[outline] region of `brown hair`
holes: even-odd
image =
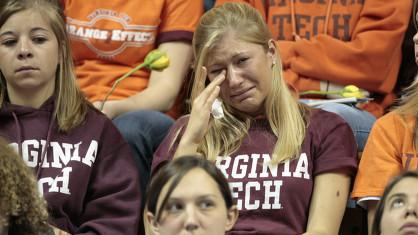
[[[75,75],[73,69],[72,57],[65,25],[64,15],[59,5],[57,0],[2,0],[0,3],[0,28],[7,21],[9,17],[19,12],[26,10],[32,10],[40,12],[48,21],[58,42],[59,50],[59,64],[56,73],[56,80],[54,93],[56,97],[54,115],[57,120],[60,131],[67,132],[73,128],[81,124],[85,119],[89,104],[86,100],[76,84]],[[0,107],[3,106],[7,92],[6,82],[0,70]]]
[[[418,179],[418,172],[416,171],[407,171],[392,179],[391,182],[387,185],[385,189],[382,197],[377,207],[372,227],[372,235],[379,235],[382,233],[381,228],[381,220],[384,212],[384,208],[386,203],[387,198],[389,194],[396,185],[402,180],[406,178],[414,178]],[[410,185],[415,188],[415,185]]]
[[[46,203],[40,195],[37,189],[37,185],[33,174],[24,162],[22,158],[17,155],[7,144],[4,140],[0,138],[0,216],[0,224],[8,228],[9,234],[44,234],[48,229]]]
[[[227,209],[231,208],[234,204],[228,183],[223,174],[214,164],[198,156],[183,156],[168,163],[159,169],[157,172],[152,178],[145,197],[146,204],[143,208],[151,212],[155,217],[157,222],[159,221],[164,207],[171,194],[185,175],[191,170],[194,169],[199,168],[205,171],[217,184],[225,202]],[[170,180],[171,182],[161,204],[157,209],[157,203],[163,188]]]

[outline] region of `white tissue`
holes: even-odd
[[[224,117],[224,114],[222,106],[222,101],[221,101],[217,99],[215,99],[212,105],[212,107],[211,112],[213,116],[215,119],[219,119]]]

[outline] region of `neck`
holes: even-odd
[[[34,91],[34,89],[27,89],[29,90],[21,89],[17,90],[12,88],[7,87],[8,96],[11,104],[13,104],[27,107],[38,108],[50,97],[53,95],[54,91],[54,86],[50,86],[52,87],[46,87],[46,88]]]

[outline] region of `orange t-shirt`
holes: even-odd
[[[415,126],[416,118],[411,116],[407,117],[402,116],[394,111],[377,120],[373,127],[362,155],[352,194],[352,198],[375,197],[380,197],[382,194],[389,180],[400,173],[404,170],[413,170],[418,169],[418,155],[414,152],[413,143],[413,131]]]
[[[385,108],[391,104],[395,97],[392,91],[395,85],[401,61],[401,47],[405,31],[408,25],[412,7],[412,1],[359,0],[347,1],[341,1],[319,0],[315,1],[288,0],[216,0],[217,6],[226,2],[245,2],[256,8],[264,17],[278,46],[284,69],[284,77],[286,81],[299,91],[321,90],[320,81],[326,81],[336,85],[342,86],[351,84],[368,91],[375,100],[362,107],[378,117],[382,115]],[[298,35],[300,39],[295,41],[294,34]],[[327,87],[324,82],[323,91]]]
[[[191,41],[194,30],[203,11],[203,2],[194,0],[137,0],[133,1],[117,0],[108,1],[104,0],[64,0],[64,7],[67,20],[67,30],[70,36],[78,83],[86,96],[91,102],[104,99],[105,95],[111,88],[116,79],[120,77],[144,61],[144,59],[148,52],[157,47],[161,43],[173,41]],[[136,72],[121,82],[109,98],[109,100],[123,99],[131,96],[146,88],[150,74],[145,68]]]

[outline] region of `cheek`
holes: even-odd
[[[226,82],[222,83],[220,87],[220,91],[219,96],[224,100],[228,100],[229,94],[229,88]]]
[[[388,213],[383,213],[383,215],[381,221],[381,228],[382,234],[395,234],[395,231],[397,231],[401,225],[400,226],[401,221],[400,218],[402,217],[397,216],[397,212],[395,211],[391,211]]]
[[[210,234],[224,234],[227,220],[227,216],[225,211],[222,209],[220,209],[215,212],[209,215],[206,215],[201,221],[207,225],[203,227],[205,227],[212,231],[211,232]]]
[[[166,217],[164,220],[163,217],[159,225],[159,230],[162,232],[159,234],[165,234],[169,235],[173,234],[179,234],[183,227],[182,219],[182,216],[177,216],[173,217]]]

